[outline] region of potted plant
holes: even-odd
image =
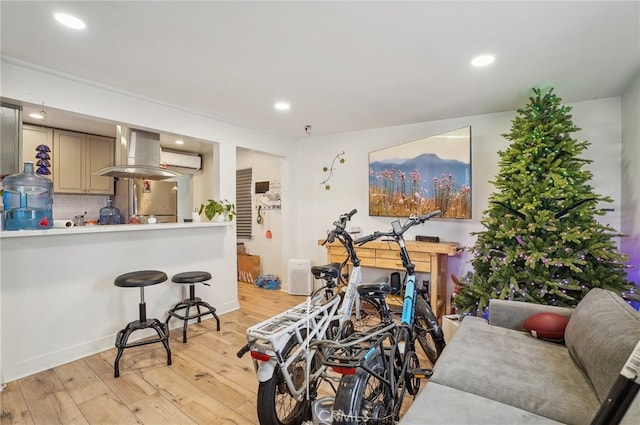
[[[226,200],[219,201],[219,202],[222,207],[222,214],[224,218],[225,221],[232,221],[236,214],[235,207],[234,203],[231,202],[225,199]]]
[[[231,221],[236,214],[235,209],[235,205],[227,200],[217,200],[209,199],[207,204],[201,204],[199,212],[200,215],[204,211],[205,215],[209,220],[220,221]],[[216,217],[220,217],[219,219]]]

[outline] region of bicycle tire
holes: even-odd
[[[394,424],[394,416],[390,408],[392,404],[392,395],[389,386],[361,367],[352,375],[343,375],[335,395],[333,410],[333,422],[342,425],[385,424]],[[385,364],[382,353],[379,352],[366,361],[367,367],[386,378],[389,370],[385,368]]]
[[[382,323],[383,319],[382,309],[380,305],[376,300],[364,298],[360,298],[361,303],[360,306],[360,318],[357,317],[356,306],[353,307],[351,317],[355,331],[361,332],[365,332]]]
[[[415,309],[414,326],[415,334],[420,346],[426,355],[430,362],[434,365],[445,347],[444,335],[431,308],[425,299],[421,297],[417,297]]]
[[[289,391],[280,366],[276,364],[273,376],[268,380],[259,384],[257,395],[257,412],[260,425],[298,425],[307,420],[311,420],[311,401],[306,399],[297,400],[292,397]],[[293,377],[293,381],[302,383],[306,372],[305,358],[301,357],[296,361],[292,363],[289,370]],[[282,349],[282,355],[285,359],[299,344],[293,335]],[[320,363],[316,356],[312,362],[312,373],[319,367]],[[306,335],[306,329],[301,329],[303,339]],[[311,383],[312,388],[318,383]],[[315,393],[315,387],[310,391]]]

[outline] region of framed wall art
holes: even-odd
[[[407,217],[413,215],[422,215],[438,209],[443,213],[437,218],[464,219],[471,219],[471,127],[465,127],[460,129],[428,137],[369,153],[369,216]]]

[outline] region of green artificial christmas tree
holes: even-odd
[[[512,143],[506,150],[499,152],[499,174],[493,183],[497,190],[489,198],[490,203],[481,221],[486,230],[472,233],[478,237],[473,250],[472,271],[461,280],[464,284],[454,301],[460,313],[481,314],[492,298],[513,300],[561,306],[575,306],[592,287],[610,289],[628,299],[637,299],[633,284],[627,281],[625,267],[627,258],[619,252],[614,240],[619,234],[612,228],[597,221],[596,217],[605,213],[597,208],[599,202],[611,202],[610,198],[595,194],[589,182],[593,174],[583,167],[592,161],[580,157],[590,143],[573,139],[570,134],[579,130],[571,121],[570,107],[560,105],[561,100],[550,90],[544,94],[538,89],[533,89],[535,94],[512,122],[511,133],[502,135]]]

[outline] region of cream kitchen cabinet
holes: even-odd
[[[21,165],[26,161],[30,161],[37,164],[38,160],[36,157],[37,152],[36,147],[40,145],[45,145],[52,149],[53,135],[53,129],[39,126],[23,124],[22,150]],[[39,165],[34,165],[34,169],[37,170]],[[45,175],[50,179],[51,179],[52,175]],[[48,159],[51,164],[53,159]],[[50,158],[51,156],[51,152],[49,152]],[[22,170],[22,166],[20,166],[20,170]]]
[[[114,139],[106,137],[74,132],[63,130],[53,130],[53,173],[54,193],[85,194],[101,194],[112,195],[114,191],[113,178],[94,175],[95,171],[114,164]]]

